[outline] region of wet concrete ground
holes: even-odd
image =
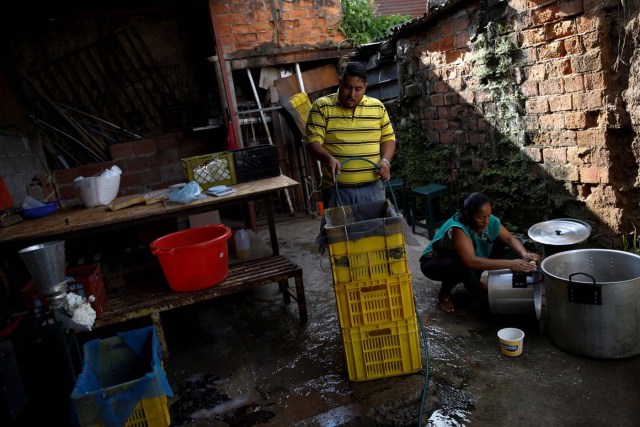
[[[451,315],[436,308],[438,284],[426,279],[419,270],[418,259],[427,239],[417,233],[418,246],[407,246],[417,313],[426,335],[425,366],[419,373],[359,382],[348,381],[328,254],[318,255],[313,241],[319,226],[319,218],[303,216],[279,222],[277,228],[281,252],[303,267],[309,323],[301,327],[296,304],[284,306],[276,284],[218,299],[201,306],[176,310],[163,314],[170,354],[165,368],[175,394],[169,401],[173,426],[249,426],[253,425],[294,426],[406,426],[419,425],[446,426],[470,425],[489,426],[635,426],[640,421],[640,356],[619,360],[594,360],[567,354],[550,341],[535,316],[492,315],[487,305],[471,301],[460,286],[453,292],[457,310]],[[503,327],[518,327],[526,332],[523,354],[516,358],[500,354],[496,332]],[[255,256],[268,247],[268,231],[262,228],[251,238]],[[428,382],[427,394],[423,396],[423,387]]]

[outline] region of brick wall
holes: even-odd
[[[185,177],[181,162],[181,158],[189,157],[219,151],[199,139],[192,139],[188,134],[177,132],[131,142],[115,144],[110,147],[112,161],[87,165],[75,168],[55,171],[54,177],[59,189],[61,198],[72,198],[77,197],[73,188],[73,180],[80,176],[92,176],[115,165],[123,170],[118,196],[140,193],[163,188],[176,183],[185,182]]]
[[[590,218],[599,221],[613,231],[619,231],[625,216],[624,206],[633,200],[633,194],[625,192],[637,174],[637,164],[630,184],[624,170],[632,171],[624,154],[630,150],[633,134],[625,123],[626,112],[620,107],[626,78],[611,70],[617,55],[611,29],[617,27],[616,1],[576,0],[508,0],[500,6],[522,55],[514,68],[513,84],[524,97],[524,108],[514,126],[526,136],[521,143],[514,141],[514,146],[526,154],[538,173],[558,182],[550,195],[559,211],[578,201]],[[481,82],[474,74],[475,54],[470,44],[483,29],[492,12],[484,6],[501,3],[488,1],[482,8],[479,2],[467,1],[450,13],[437,18],[418,30],[403,34],[398,43],[408,46],[411,77],[419,82],[423,88],[422,98],[412,100],[410,108],[418,111],[422,128],[429,142],[453,146],[456,158],[452,162],[452,183],[455,187],[463,177],[469,184],[485,166],[490,154],[482,150],[495,132],[495,124],[491,121],[498,107],[492,94],[483,89]]]
[[[341,5],[339,0],[326,0],[322,2],[311,0],[300,0],[293,2],[270,2],[259,0],[235,1],[218,0],[210,2],[213,9],[213,22],[225,54],[229,54],[252,49],[309,45],[332,44],[343,41],[344,37],[337,29],[341,14]],[[276,9],[271,8],[275,3]]]

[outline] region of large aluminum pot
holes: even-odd
[[[580,249],[558,253],[545,258],[541,264],[541,268],[545,275],[546,304],[545,325],[553,342],[563,350],[579,355],[597,358],[623,358],[640,354],[640,256],[627,252],[604,249]]]

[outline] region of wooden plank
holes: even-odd
[[[339,78],[335,66],[329,64],[302,72],[302,76],[306,93],[312,93],[321,90],[331,88],[339,84]],[[281,100],[280,104],[282,105],[282,99],[288,100],[293,95],[301,92],[296,75],[292,75],[285,78],[275,80],[274,83],[278,92],[279,99]]]
[[[168,310],[202,302],[226,295],[277,282],[285,281],[292,277],[302,279],[302,269],[284,256],[277,256],[248,261],[229,266],[229,272],[227,278],[221,283],[210,288],[192,292],[174,292],[165,281],[157,277],[148,282],[123,287],[121,293],[115,296],[110,295],[104,311],[94,324],[94,328],[110,325]],[[306,308],[299,305],[305,301],[298,301],[301,318],[306,317]]]

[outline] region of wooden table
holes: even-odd
[[[168,201],[147,205],[139,205],[113,211],[104,206],[92,208],[79,207],[59,210],[52,215],[42,218],[26,220],[20,223],[8,227],[0,228],[0,246],[15,246],[14,244],[42,243],[50,240],[70,238],[96,231],[101,231],[157,221],[162,219],[200,213],[233,205],[244,202],[262,199],[265,204],[273,255],[279,255],[279,251],[275,227],[272,198],[273,193],[298,185],[298,182],[284,175],[233,185],[236,193],[220,197],[208,196],[203,199],[196,200],[188,204],[182,204]]]
[[[93,327],[99,327],[125,321],[137,317],[150,316],[157,328],[166,349],[159,313],[163,311],[253,287],[278,282],[286,305],[292,296],[298,304],[301,323],[305,323],[307,319],[301,268],[279,254],[279,250],[274,217],[272,197],[274,192],[296,186],[298,182],[284,175],[233,185],[236,193],[220,197],[209,196],[184,205],[168,201],[147,205],[140,205],[112,211],[105,207],[62,209],[50,216],[32,220],[26,220],[18,224],[0,229],[0,244],[3,252],[7,250],[18,250],[29,245],[55,240],[62,240],[92,233],[152,222],[168,218],[196,214],[249,201],[264,200],[273,255],[265,259],[252,260],[239,266],[231,266],[228,279],[209,290],[200,291],[198,295],[172,291],[165,283],[137,287],[133,285],[126,290],[127,298],[115,298],[107,303],[105,311]],[[296,278],[296,295],[289,294],[287,278]],[[281,268],[264,268],[270,264]]]

